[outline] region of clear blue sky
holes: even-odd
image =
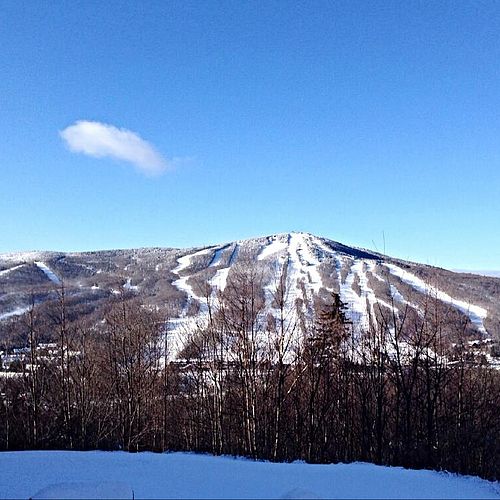
[[[0,1],[0,252],[33,249],[77,250],[147,246],[193,246],[293,230],[307,231],[353,245],[383,250],[392,255],[450,268],[500,269],[500,3],[496,1],[405,2],[399,1],[198,1],[36,1]],[[128,129],[148,141],[171,167],[160,175],[148,175],[129,163],[108,157],[99,158],[71,151],[59,133],[81,119]]]

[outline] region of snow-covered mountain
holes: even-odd
[[[405,261],[343,244],[307,233],[293,232],[191,249],[154,248],[76,253],[38,252],[0,254],[0,336],[14,318],[28,309],[32,296],[38,304],[55,300],[56,292],[63,282],[73,316],[95,314],[109,298],[119,294],[138,295],[145,304],[169,311],[174,317],[174,329],[193,318],[203,318],[210,301],[215,300],[218,290],[223,290],[241,269],[250,267],[256,272],[267,309],[273,309],[273,294],[281,284],[286,283],[286,308],[293,309],[299,299],[312,304],[316,300],[327,299],[332,292],[338,293],[348,308],[348,315],[358,329],[378,322],[382,316],[405,311],[421,316],[431,299],[449,322],[468,323],[468,332],[478,337],[490,336],[496,339],[500,338],[500,278],[455,272]]]

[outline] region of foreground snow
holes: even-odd
[[[325,465],[312,465],[301,463],[281,464],[180,453],[167,454],[110,452],[97,452],[34,451],[30,452],[0,452],[0,498],[84,498],[169,498],[500,498],[500,485],[476,478],[428,471],[417,471],[377,466],[364,463]]]

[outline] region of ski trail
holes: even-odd
[[[21,315],[28,311],[31,308],[27,307],[20,307],[8,312],[0,314],[0,321],[7,319],[14,316]]]
[[[287,250],[288,246],[288,241],[283,241],[283,236],[276,236],[266,245],[265,245],[256,259],[260,261],[265,259],[277,253],[281,253]]]
[[[356,261],[352,265],[344,283],[340,283],[340,295],[342,302],[348,305],[348,310],[347,314],[353,323],[355,325],[360,329],[366,328],[368,325],[366,310],[366,299],[356,293],[353,287],[354,281],[357,275],[356,270]]]
[[[220,264],[221,259],[224,252],[229,246],[230,245],[225,245],[221,247],[220,247],[215,250],[211,260],[208,265],[208,267],[217,266]]]
[[[293,310],[294,298],[290,300],[291,281],[288,268],[290,258],[288,252],[288,237],[285,241],[274,242],[266,248],[259,255],[258,260],[263,260],[267,255],[279,254],[275,259],[269,263],[268,281],[263,288],[265,296],[265,301],[269,310],[275,308],[274,302],[279,291],[281,283],[282,275],[286,265],[287,269],[286,281],[284,284],[285,302],[285,306],[288,311]],[[266,254],[264,251],[271,248]],[[272,266],[269,264],[272,262]]]
[[[435,287],[426,283],[415,275],[393,264],[384,264],[392,274],[396,276],[416,290],[421,293],[427,294],[445,303],[450,305],[469,317],[472,324],[483,334],[488,335],[483,322],[487,315],[487,311],[483,308],[451,297],[451,296]]]
[[[309,287],[317,294],[323,286],[322,280],[318,269],[320,262],[311,249],[311,237],[308,235],[300,234],[300,255],[302,263],[305,268],[304,271],[309,279]]]
[[[421,317],[425,316],[419,305],[408,300],[402,295],[395,285],[391,284],[390,283],[390,288],[391,294],[392,296],[395,301],[411,308],[415,310],[420,317]]]
[[[24,266],[24,264],[19,264],[21,265],[18,265],[8,269],[0,271],[0,276],[3,276],[8,274]]]
[[[43,271],[45,275],[49,278],[49,280],[56,284],[61,284],[61,282],[57,275],[48,267],[46,263],[39,261],[35,261],[34,263],[39,269]]]
[[[365,271],[366,262],[363,260],[358,260],[352,267],[353,270],[357,275],[359,279],[359,285],[361,293],[360,298],[363,299],[365,305],[363,321],[366,327],[370,327],[370,317],[374,324],[376,324],[375,305],[378,302],[374,292],[368,285],[368,278]],[[368,313],[368,307],[369,309],[369,316]]]
[[[372,298],[369,300],[373,300],[373,303],[386,308],[390,310],[394,310],[398,313],[398,308],[393,304],[387,302],[380,298],[377,298],[376,295],[372,289],[371,289]],[[377,263],[373,261],[369,261],[365,260],[366,269],[370,272],[372,276],[380,282],[385,283],[387,282],[375,272],[375,270]],[[392,291],[391,294],[392,297]],[[366,274],[365,275],[367,278]]]
[[[194,289],[188,282],[191,275],[181,277],[180,273],[189,267],[193,258],[197,256],[206,254],[213,250],[209,249],[204,249],[194,253],[186,255],[177,259],[179,265],[171,271],[179,276],[179,278],[171,283],[179,289],[179,290],[187,294],[187,299],[186,304],[181,314],[181,317],[185,317],[191,303],[195,298],[200,304],[200,312],[206,310],[207,306],[204,302],[204,298],[195,293]]]
[[[223,292],[227,284],[227,281],[230,269],[238,254],[239,248],[238,244],[235,244],[228,262],[228,266],[224,268],[218,270],[214,276],[210,281],[210,285],[215,288],[214,293],[216,293],[217,289]],[[229,247],[229,244],[223,248],[225,249]],[[220,256],[218,261],[220,261]]]

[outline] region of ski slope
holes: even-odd
[[[487,315],[487,311],[483,308],[451,297],[450,295],[427,283],[413,274],[393,264],[384,264],[392,274],[396,276],[419,292],[424,294],[428,294],[431,298],[436,298],[442,302],[455,308],[470,318],[471,323],[475,325],[478,331],[485,335],[488,335],[483,322]]]
[[[338,292],[342,301],[348,306],[347,316],[352,320],[355,330],[360,332],[377,325],[377,313],[381,310],[397,313],[409,306],[422,316],[421,307],[409,296],[405,296],[389,279],[390,296],[381,297],[371,286],[370,278],[383,283],[387,280],[378,273],[383,271],[411,287],[417,295],[430,295],[455,308],[469,318],[480,334],[489,335],[483,323],[487,316],[486,309],[453,297],[435,287],[429,285],[413,274],[394,264],[386,262],[379,256],[357,249],[349,248],[305,232],[293,232],[273,235],[267,237],[240,241],[197,250],[178,259],[178,266],[172,270],[180,277],[172,283],[189,297],[180,318],[185,318],[191,302],[195,300],[200,304],[199,319],[203,321],[207,313],[206,297],[200,297],[188,282],[190,277],[189,273],[193,258],[209,254],[208,268],[216,268],[215,275],[207,282],[212,288],[212,300],[216,297],[217,290],[225,290],[232,266],[237,262],[239,249],[256,249],[253,265],[260,268],[264,277],[263,290],[265,295],[267,311],[272,311],[275,294],[279,287],[282,274],[286,270],[286,290],[285,307],[291,319],[296,310],[296,302],[301,299],[310,304],[313,296],[322,292]],[[337,269],[334,278],[339,284],[336,290],[323,283],[321,267],[325,262]],[[235,247],[226,266],[222,267],[223,255],[228,255],[231,247]],[[183,321],[179,321],[175,328],[178,332]]]
[[[48,267],[46,263],[39,261],[35,261],[34,264],[46,275],[49,280],[56,284],[60,284],[61,282],[58,276]]]

